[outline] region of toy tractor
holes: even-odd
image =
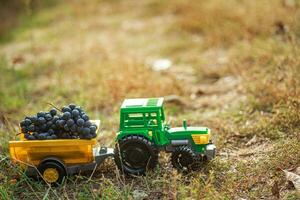
[[[205,127],[188,127],[186,122],[184,119],[182,127],[171,128],[165,121],[165,118],[163,106],[163,98],[142,98],[140,99],[125,99],[120,110],[120,129],[116,137],[117,144],[115,150],[115,162],[120,170],[128,174],[140,175],[145,173],[149,169],[153,169],[157,164],[159,151],[165,151],[169,153],[172,153],[171,158],[172,165],[180,171],[198,169],[203,161],[212,160],[215,156],[215,146],[210,139],[210,129]]]
[[[158,162],[158,157],[159,151],[164,151],[172,153],[171,160],[174,167],[181,171],[195,169],[199,168],[202,162],[214,159],[216,146],[210,141],[210,129],[203,127],[188,127],[185,120],[182,127],[172,128],[165,122],[165,118],[163,106],[163,98],[144,98],[142,99],[125,99],[120,110],[120,130],[117,135],[116,140],[117,144],[115,149],[97,146],[97,138],[89,139],[65,139],[29,140],[25,138],[23,134],[18,135],[15,141],[9,141],[10,156],[16,162],[20,163],[22,167],[26,169],[26,174],[35,177],[42,177],[48,184],[55,185],[61,183],[66,176],[86,171],[92,171],[103,162],[106,158],[114,156],[117,165],[119,169],[128,174],[140,175],[145,173],[149,169],[153,169]],[[100,120],[93,121],[99,128]]]

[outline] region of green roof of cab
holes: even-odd
[[[165,100],[161,97],[159,98],[144,98],[126,99],[124,100],[121,106],[121,110],[129,110],[137,108],[140,110],[142,108],[162,108],[163,104],[163,100]]]

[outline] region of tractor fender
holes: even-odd
[[[147,139],[152,142],[153,138],[152,139],[152,135],[149,135],[149,131],[146,131],[142,130],[144,131],[125,132],[120,132],[117,134],[116,141],[118,141],[124,139],[125,137],[132,136],[141,136]]]

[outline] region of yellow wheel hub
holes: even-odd
[[[59,178],[59,171],[58,173],[57,169],[53,168],[47,168],[43,173],[43,178],[44,178],[46,182],[51,183],[55,183]]]

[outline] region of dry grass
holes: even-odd
[[[240,40],[252,40],[258,37],[264,37],[266,38],[276,33],[280,33],[289,30],[294,30],[299,28],[294,24],[299,16],[296,5],[288,5],[288,1],[276,0],[271,3],[267,0],[259,1],[241,1],[231,0],[227,1],[215,0],[214,1],[193,3],[193,1],[179,1],[173,5],[173,12],[179,16],[178,23],[179,27],[186,31],[197,34],[202,34],[208,47],[212,45],[215,46],[228,46]]]
[[[292,169],[300,165],[299,144],[300,134],[300,80],[299,37],[300,33],[299,16],[299,1],[276,0],[271,2],[266,0],[260,1],[213,0],[206,2],[183,1],[179,0],[162,2],[157,0],[140,1],[76,1],[70,0],[44,9],[27,16],[19,26],[7,33],[10,39],[1,43],[0,52],[0,137],[1,141],[0,168],[0,199],[27,199],[31,198],[46,199],[133,199],[137,190],[145,192],[148,199],[256,199],[260,198],[269,199],[295,199],[299,197],[292,186],[285,179],[282,169]],[[163,96],[176,95],[182,100],[166,104],[166,111],[174,126],[180,126],[182,118],[187,118],[194,125],[204,125],[212,128],[219,152],[217,158],[202,170],[185,175],[177,173],[170,165],[168,155],[162,153],[159,167],[145,177],[120,177],[112,160],[99,168],[91,180],[81,175],[70,177],[62,188],[50,189],[41,183],[27,178],[20,169],[9,160],[7,146],[8,140],[13,139],[18,121],[26,115],[49,108],[47,101],[59,105],[75,102],[85,107],[91,116],[102,120],[102,134],[99,141],[101,145],[112,146],[114,137],[118,127],[118,109],[122,100],[127,97]],[[156,72],[150,68],[152,60],[166,57],[173,61],[173,66],[165,72]]]

